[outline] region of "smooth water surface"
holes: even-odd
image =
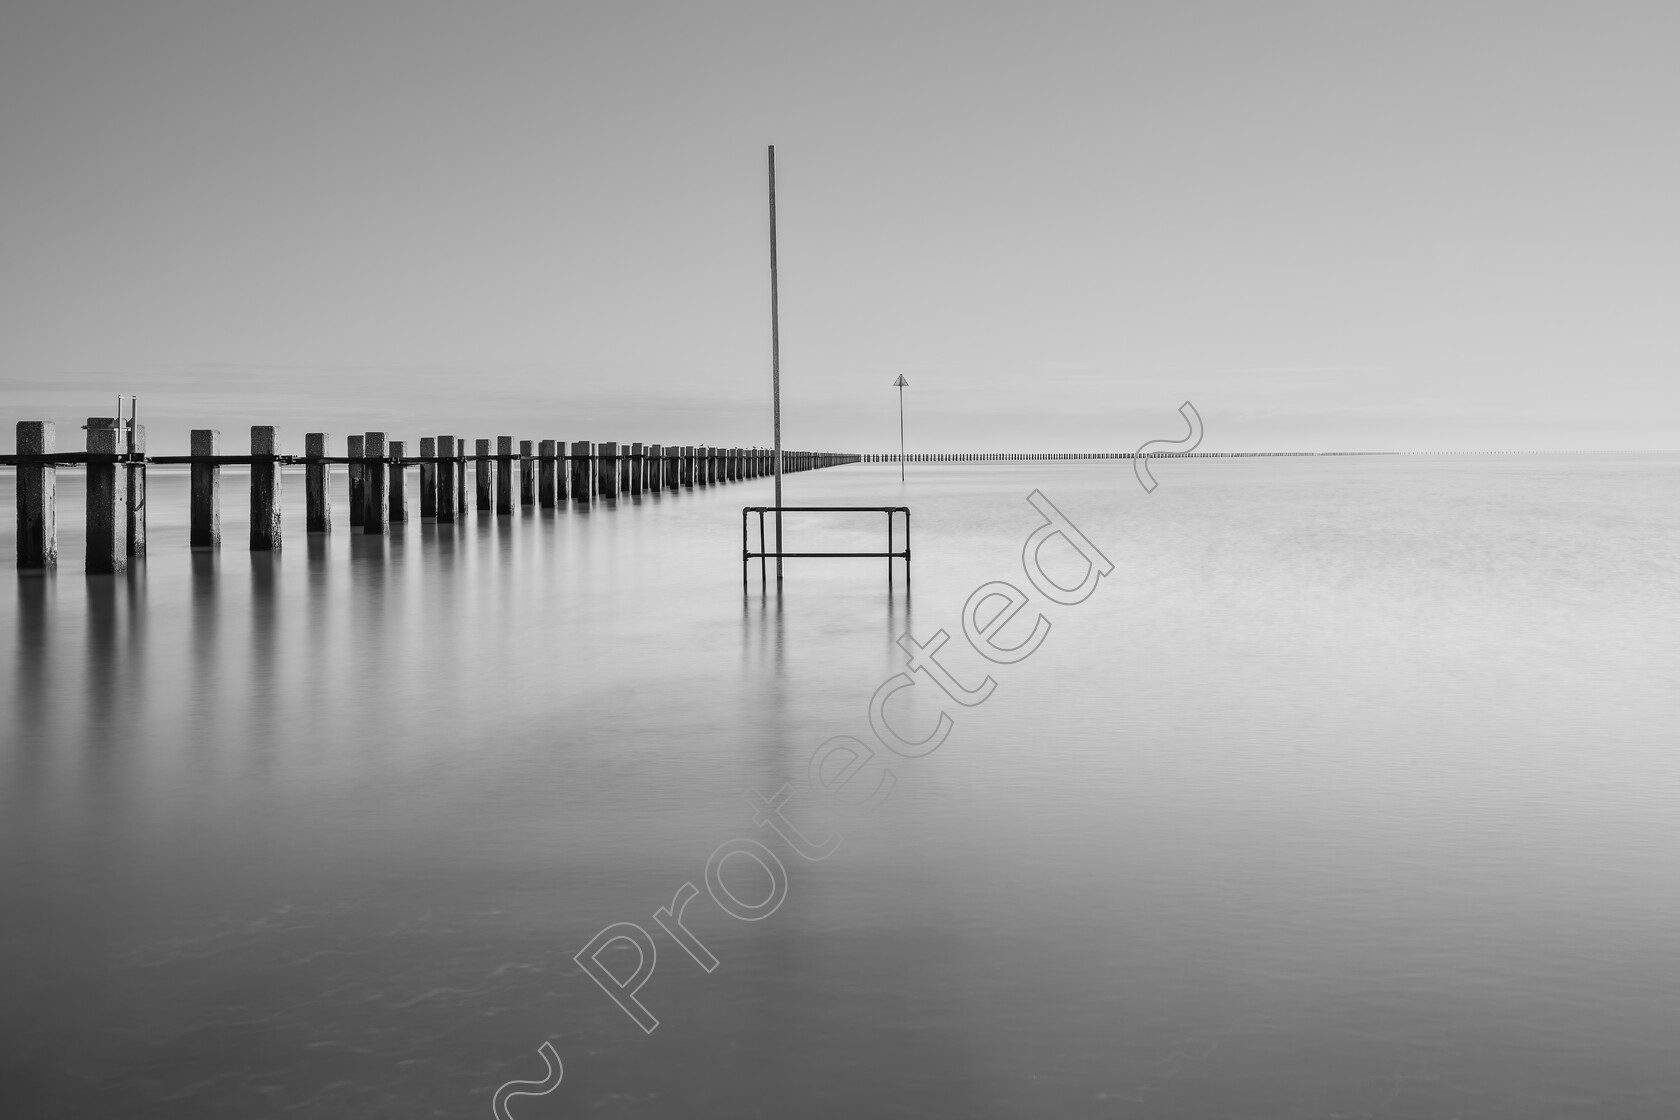
[[[782,595],[741,584],[740,506],[770,502],[768,481],[441,526],[412,520],[386,539],[349,531],[340,474],[334,534],[304,536],[301,476],[287,474],[284,551],[245,552],[244,475],[224,472],[224,548],[188,552],[184,474],[152,472],[150,560],[124,577],[82,576],[79,472],[60,471],[61,568],[55,577],[0,575],[0,876],[3,880],[0,1113],[7,1117],[489,1117],[499,1084],[544,1079],[543,1042],[565,1062],[559,1089],[511,1101],[515,1117],[1665,1117],[1680,1115],[1680,689],[1680,457],[1626,456],[1213,459],[1157,463],[1158,490],[1145,494],[1125,462],[918,467],[848,466],[789,478],[788,503],[912,506],[914,589],[881,560],[789,560]],[[1113,561],[1113,572],[1076,606],[1034,600],[1000,638],[1019,642],[1041,609],[1052,629],[1018,664],[983,663],[962,636],[964,600],[994,579],[1026,589],[1021,546],[1043,519],[1025,499],[1040,489]],[[993,678],[990,698],[964,708],[926,681],[890,700],[886,715],[907,737],[927,735],[943,706],[954,725],[937,751],[903,759],[873,741],[870,696],[906,664],[897,636],[953,635],[937,657],[965,687]],[[597,931],[618,921],[651,931],[659,958],[639,997],[660,1025],[645,1034],[572,960]],[[736,837],[763,841],[786,866],[786,901],[759,922],[730,918],[706,891],[707,856]],[[850,818],[819,808],[808,786],[811,754],[835,735],[872,742],[894,785],[875,811]],[[884,516],[788,516],[789,549],[881,550]],[[755,821],[753,803],[786,785],[788,820],[840,847],[816,862]],[[686,881],[699,888],[683,919],[719,965],[708,974],[653,919]],[[773,888],[755,863],[730,857],[720,880],[750,904]],[[1057,540],[1041,557],[1068,584],[1082,566]],[[628,977],[636,956],[620,941],[598,959]]]

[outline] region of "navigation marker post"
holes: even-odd
[[[898,388],[901,441],[900,465],[901,469],[901,482],[904,482],[904,451],[905,447],[904,434],[903,389],[909,385],[902,373],[895,380],[894,385]]]

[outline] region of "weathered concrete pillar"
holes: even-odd
[[[530,507],[536,505],[535,484],[536,464],[534,460],[534,448],[533,441],[523,439],[519,444],[520,468],[520,503],[522,507]]]
[[[466,440],[463,436],[457,443],[456,472],[457,483],[456,490],[456,504],[457,520],[465,521],[468,506],[467,461],[468,450]]]
[[[330,465],[323,461],[327,453],[328,433],[305,433],[305,458],[306,533],[331,533]]]
[[[437,437],[436,453],[439,458],[437,473],[436,518],[441,523],[454,523],[456,519],[456,495],[457,475],[455,459],[456,453],[456,438],[450,435],[441,435]]]
[[[513,473],[512,468],[513,440],[512,436],[498,436],[497,440],[496,482],[496,514],[505,516],[513,513]]]
[[[384,535],[386,531],[387,479],[385,460],[388,452],[385,432],[367,432],[363,438],[363,448],[366,465],[363,479],[364,497],[363,531],[367,535]]]
[[[282,548],[281,497],[281,470],[274,458],[280,454],[280,432],[276,426],[251,426],[251,437],[250,534],[250,551],[276,551]]]
[[[407,522],[405,489],[406,467],[403,461],[406,454],[406,441],[394,440],[389,443],[390,458],[388,507],[390,523]]]
[[[17,567],[21,572],[55,568],[57,563],[56,516],[56,467],[47,463],[20,463],[16,469],[17,529]],[[17,454],[22,455],[48,455],[56,452],[56,425],[50,421],[19,421],[16,426]]]
[[[220,545],[219,502],[219,465],[212,462],[193,462],[191,468],[190,547],[194,550],[218,549]],[[190,431],[190,453],[195,459],[219,455],[219,431],[196,429]]]
[[[494,495],[493,491],[494,477],[493,461],[491,457],[491,441],[487,438],[475,440],[475,509],[480,512],[494,512]]]
[[[540,508],[549,509],[555,508],[556,503],[555,478],[555,463],[556,445],[553,439],[539,441],[537,451],[537,479],[538,501]]]
[[[366,502],[365,491],[365,479],[368,465],[364,462],[365,448],[365,437],[361,435],[349,435],[347,439],[347,455],[351,461],[347,467],[348,485],[348,499],[350,523],[352,527],[364,524]]]
[[[570,496],[573,503],[585,505],[590,503],[592,485],[591,480],[591,471],[594,448],[593,443],[585,441],[580,442],[574,441],[571,446],[571,477]]]
[[[618,446],[616,442],[608,441],[597,445],[597,462],[598,494],[604,500],[615,500],[618,496]]]
[[[126,521],[126,472],[117,465],[125,441],[120,419],[107,417],[89,417],[85,426],[87,454],[86,537],[86,571],[90,574],[107,574],[125,571],[127,567],[127,553],[124,537]]]
[[[421,500],[421,517],[423,521],[437,519],[438,464],[434,461],[437,454],[437,437],[422,437],[419,442],[421,461],[419,468],[419,481]]]
[[[144,559],[147,553],[147,530],[146,497],[147,493],[146,434],[144,425],[129,424],[127,449],[130,459],[126,466],[126,552],[130,559]]]
[[[655,444],[647,446],[645,458],[644,482],[645,488],[648,492],[656,492],[662,489],[663,454],[663,446]]]

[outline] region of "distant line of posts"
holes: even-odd
[[[220,468],[225,465],[250,465],[250,550],[268,551],[282,548],[281,466],[304,466],[307,532],[330,533],[334,520],[328,479],[334,464],[348,467],[349,524],[367,534],[384,534],[389,523],[408,520],[407,469],[418,467],[420,518],[449,524],[467,515],[470,464],[477,512],[507,516],[515,510],[514,479],[518,475],[518,506],[552,508],[567,501],[579,507],[600,500],[753,479],[774,473],[773,452],[767,449],[576,442],[549,440],[516,442],[509,436],[477,440],[470,454],[465,440],[449,435],[421,438],[418,455],[410,455],[405,441],[388,439],[384,431],[347,436],[345,456],[327,454],[327,433],[307,433],[302,456],[283,454],[278,427],[252,426],[249,455],[222,455],[218,430],[193,429],[188,456],[151,456],[146,453],[145,427],[121,418],[88,418],[86,452],[59,453],[52,421],[25,421],[17,423],[17,453],[0,459],[17,467],[17,567],[23,571],[57,567],[56,469],[61,466],[86,466],[86,571],[91,574],[116,573],[146,554],[146,474],[148,465],[190,465],[190,546],[196,550],[220,547]],[[784,474],[858,462],[858,454],[783,451]]]

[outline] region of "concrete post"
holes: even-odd
[[[305,456],[308,461],[305,467],[306,514],[306,533],[331,533],[330,465],[324,462],[329,434],[325,433],[305,433]]]
[[[599,496],[604,500],[615,500],[618,495],[618,446],[616,442],[607,441],[597,445],[597,472]]]
[[[498,436],[496,442],[496,499],[495,512],[502,516],[510,515],[513,511],[513,473],[512,468],[513,440],[512,436]]]
[[[389,495],[388,499],[389,519],[391,523],[406,522],[406,496],[405,489],[406,467],[403,461],[406,454],[406,441],[395,440],[389,444],[391,460],[389,472]]]
[[[250,498],[250,551],[279,551],[282,546],[281,497],[281,470],[275,459],[281,452],[279,428],[272,426],[251,426],[251,452],[252,456]]]
[[[421,516],[423,521],[437,519],[438,464],[434,461],[430,462],[424,460],[435,459],[437,452],[437,437],[422,437],[419,442],[421,461],[419,468],[419,482],[421,498]]]
[[[439,457],[437,479],[436,518],[441,523],[454,523],[456,519],[456,495],[457,475],[455,459],[456,453],[456,438],[450,435],[441,435],[437,437],[436,453]]]
[[[553,439],[539,441],[537,471],[538,500],[540,508],[551,509],[556,507],[556,487],[555,468],[556,443]]]
[[[363,479],[364,497],[363,530],[365,535],[384,535],[386,531],[387,479],[385,464],[387,453],[387,441],[385,432],[368,432],[362,437],[366,468]]]
[[[574,504],[585,505],[589,504],[591,495],[591,470],[594,448],[591,442],[572,442],[571,449],[571,498]]]
[[[648,492],[656,492],[662,489],[663,455],[664,449],[662,445],[649,445],[646,450],[645,471],[645,486]]]
[[[491,440],[486,439],[475,439],[475,507],[478,512],[494,512],[494,496],[493,492],[494,474],[491,456]]]
[[[465,521],[468,506],[467,464],[467,445],[465,437],[458,440],[456,455],[456,504],[457,520]]]
[[[349,435],[347,439],[347,455],[351,460],[347,467],[348,485],[348,498],[350,525],[354,527],[364,524],[366,502],[365,493],[365,478],[368,465],[363,461],[365,453],[365,437],[361,435]]]
[[[89,417],[85,426],[87,454],[86,537],[86,571],[90,574],[109,574],[126,571],[127,555],[123,528],[126,523],[126,472],[118,468],[118,458],[126,442],[119,418]]]
[[[16,468],[17,525],[17,567],[21,572],[57,568],[56,516],[56,468],[48,463],[20,464]],[[19,455],[48,455],[56,452],[56,425],[50,421],[19,421],[16,426],[17,451]]]
[[[190,546],[194,551],[218,549],[220,545],[219,502],[219,466],[211,462],[194,462],[191,466]],[[212,457],[219,454],[219,431],[196,429],[190,432],[190,454],[194,457]]]

